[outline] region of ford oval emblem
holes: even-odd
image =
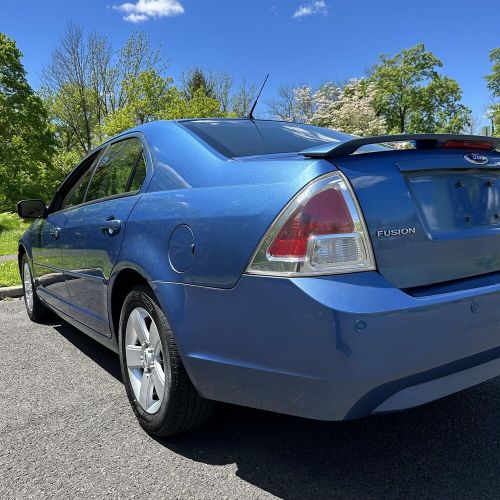
[[[483,165],[489,162],[489,158],[485,155],[480,153],[471,152],[464,155],[464,158],[471,163],[475,164],[479,164]]]

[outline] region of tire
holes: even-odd
[[[125,299],[120,316],[119,331],[119,346],[122,374],[128,398],[140,424],[147,433],[159,437],[168,437],[182,433],[201,425],[209,418],[212,411],[213,403],[201,397],[191,382],[185,370],[167,319],[150,288],[143,286],[139,286],[132,289]]]
[[[36,322],[43,322],[51,317],[51,311],[44,306],[38,297],[32,276],[30,263],[27,254],[24,254],[22,258],[20,271],[23,287],[23,293],[26,310],[31,321]]]

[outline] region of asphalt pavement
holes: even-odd
[[[0,498],[80,498],[217,499],[264,498],[313,499],[464,498],[471,499],[500,498],[500,380],[496,379],[440,401],[403,413],[373,417],[351,422],[332,423],[316,422],[221,404],[211,423],[196,431],[169,440],[155,440],[141,430],[128,404],[120,375],[118,356],[59,320],[43,325],[32,324],[26,316],[22,299],[0,300]]]

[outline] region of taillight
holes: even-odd
[[[269,229],[255,252],[247,271],[248,273],[290,276],[345,273],[375,269],[373,254],[359,207],[348,183],[341,173],[337,172],[322,177],[306,186],[285,208]]]

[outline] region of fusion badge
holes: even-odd
[[[395,236],[404,236],[411,235],[416,233],[416,228],[414,227],[410,227],[406,228],[393,229],[381,230],[377,230],[377,237],[379,238]]]

